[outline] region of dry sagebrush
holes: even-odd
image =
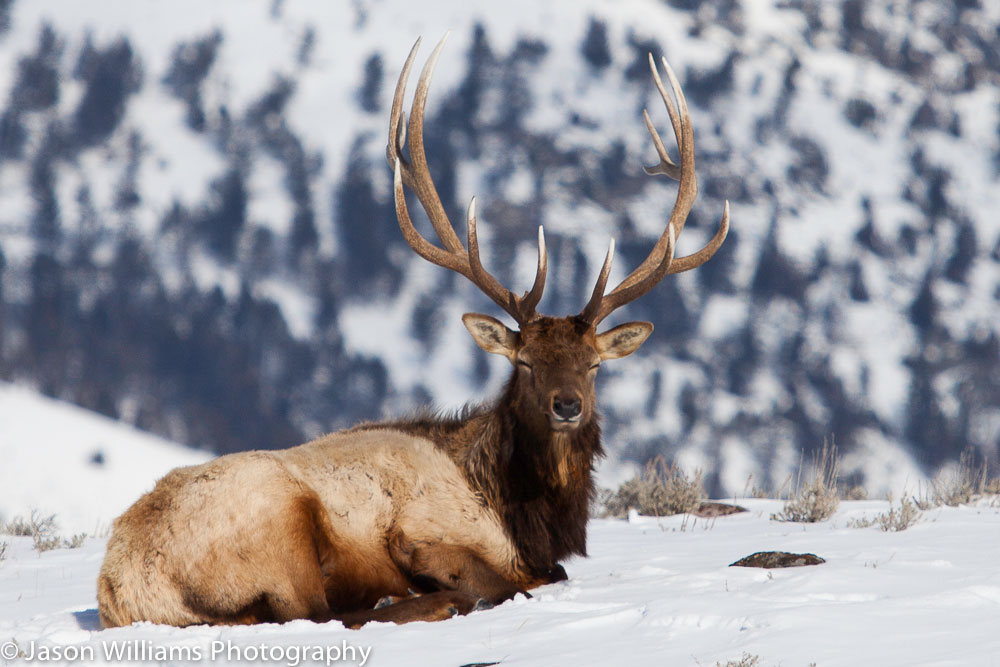
[[[87,535],[83,533],[64,538],[56,534],[56,526],[55,515],[45,515],[34,509],[27,519],[19,516],[5,522],[0,523],[0,533],[23,537],[31,537],[33,542],[33,548],[40,553],[59,548],[78,548],[82,546]]]
[[[793,497],[786,503],[782,511],[771,515],[771,520],[814,523],[828,519],[835,513],[839,505],[839,495],[837,487],[837,479],[839,475],[839,455],[835,444],[824,444],[818,457],[813,456],[813,476],[804,486],[801,482],[801,466],[800,475]]]
[[[660,456],[648,462],[642,473],[621,485],[617,491],[606,494],[603,503],[607,515],[622,518],[626,517],[632,508],[642,515],[653,516],[666,516],[692,512],[706,495],[702,482],[702,472],[697,470],[690,478],[678,466],[669,464]]]

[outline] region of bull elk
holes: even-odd
[[[539,227],[537,267],[532,288],[519,297],[505,287],[480,263],[474,198],[467,213],[467,248],[463,246],[445,212],[428,169],[422,133],[428,88],[444,39],[429,57],[418,83],[408,124],[402,109],[404,93],[420,40],[412,48],[399,78],[392,105],[387,156],[394,175],[395,208],[404,239],[420,257],[467,277],[518,324],[515,331],[489,315],[467,313],[462,319],[477,344],[487,352],[505,356],[514,367],[501,396],[492,404],[468,407],[450,419],[428,414],[405,420],[363,424],[287,450],[238,452],[200,465],[175,469],[116,520],[98,580],[99,615],[105,628],[143,621],[181,626],[336,619],[353,628],[371,621],[437,620],[498,604],[522,592],[567,578],[560,561],[571,555],[585,555],[588,508],[594,493],[593,466],[603,452],[595,396],[595,376],[602,362],[632,354],[653,331],[650,322],[630,322],[598,334],[597,327],[610,313],[649,292],[664,276],[695,268],[711,258],[727,236],[728,202],[716,234],[700,251],[675,259],[674,246],[697,194],[693,134],[686,102],[673,70],[662,60],[676,103],[667,92],[651,55],[651,73],[667,110],[679,150],[679,165],[671,160],[647,113],[643,115],[661,162],[645,171],[679,180],[678,195],[665,229],[646,259],[610,292],[604,291],[612,268],[613,241],[587,304],[577,316],[551,317],[537,313],[548,269],[544,235]],[[404,185],[415,193],[442,245],[432,244],[415,229],[407,209]],[[409,134],[409,158],[403,155]]]

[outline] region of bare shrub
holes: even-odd
[[[46,516],[42,514],[37,510],[33,510],[29,519],[30,531],[30,535],[33,540],[33,546],[36,551],[42,552],[58,548],[61,544],[60,538],[55,535],[56,527],[54,514]]]
[[[969,447],[960,456],[957,470],[941,473],[931,482],[929,491],[922,494],[917,502],[921,510],[945,505],[952,507],[971,503],[992,492],[1000,491],[1000,479],[988,479],[988,464],[985,459],[979,460],[974,449]]]
[[[10,544],[6,542],[0,542],[0,562],[6,559],[7,554],[7,550]]]
[[[82,547],[87,536],[86,533],[79,533],[67,539],[62,539],[62,544],[63,548],[74,549]]]
[[[818,457],[814,455],[812,467],[813,471],[812,479],[805,485],[801,485],[801,465],[799,479],[796,483],[796,493],[785,505],[782,512],[771,514],[771,520],[812,523],[825,520],[834,514],[839,504],[839,497],[837,487],[837,480],[839,473],[839,455],[835,444],[825,443]]]
[[[897,532],[905,530],[919,520],[921,513],[917,507],[916,503],[904,495],[900,501],[900,505],[898,510],[890,506],[889,512],[876,516],[878,524],[882,531],[889,532]]]
[[[906,494],[904,490],[898,509],[892,506],[892,497],[889,498],[890,508],[888,512],[880,513],[871,519],[864,517],[860,519],[855,519],[848,522],[848,527],[865,528],[877,526],[884,532],[899,532],[905,530],[918,521],[921,515],[917,502]]]
[[[33,537],[33,548],[40,553],[60,548],[62,544],[61,539],[57,536],[46,536],[38,535]]]
[[[935,503],[939,505],[956,506],[969,503],[982,493],[986,480],[986,466],[976,466],[972,449],[967,449],[960,455],[958,469],[950,474],[946,473],[938,476],[932,483],[932,489]]]
[[[630,509],[634,509],[644,516],[666,516],[691,512],[696,509],[705,492],[702,482],[702,471],[696,471],[692,477],[688,477],[678,466],[669,464],[661,457],[657,457],[648,463],[642,473],[621,485],[618,490],[608,495],[603,502],[608,515],[620,518],[626,517]]]
[[[61,537],[56,534],[56,526],[55,515],[45,515],[37,510],[33,510],[29,518],[17,517],[0,525],[0,533],[8,534],[14,536],[31,537],[33,541],[33,548],[40,553],[60,548],[78,548],[82,546],[86,538],[86,533],[77,534],[67,539]]]
[[[857,485],[852,486],[842,490],[840,496],[845,500],[868,500],[868,491],[863,486]]]
[[[715,667],[759,667],[761,660],[759,656],[744,652],[739,660],[730,660],[725,663],[717,662]]]
[[[1000,477],[992,477],[986,484],[984,490],[984,495],[988,500],[988,504],[993,507],[1000,506]]]
[[[33,535],[32,521],[21,516],[17,516],[10,520],[0,524],[0,533],[15,536],[25,537]]]
[[[769,497],[767,490],[757,486],[753,479],[753,473],[749,473],[744,489],[742,497],[747,498],[761,499]]]

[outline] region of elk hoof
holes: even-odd
[[[378,601],[374,607],[376,610],[384,608],[392,605],[395,601],[392,596],[385,596],[378,600]]]
[[[445,596],[440,600],[439,613],[447,614],[444,618],[468,614],[474,610],[479,599],[469,594],[456,592],[450,593],[441,593],[440,595]]]
[[[473,608],[472,611],[482,611],[492,609],[496,605],[483,598],[478,599]]]

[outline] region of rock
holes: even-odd
[[[747,511],[746,508],[736,505],[718,502],[708,501],[700,503],[692,513],[694,515],[703,518],[711,518],[720,516],[724,516]]]
[[[758,552],[743,558],[731,564],[730,566],[768,568],[779,568],[796,567],[821,564],[827,562],[822,558],[810,553],[798,554],[776,551]]]

